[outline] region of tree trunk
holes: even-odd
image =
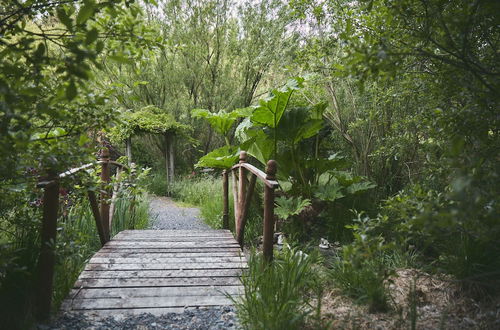
[[[174,142],[174,136],[172,133],[170,136],[170,142],[168,146],[169,148],[168,152],[169,154],[169,182],[171,183],[175,182],[174,181],[175,172],[174,174],[175,165],[175,161]]]
[[[126,142],[126,155],[128,163],[129,168],[130,167],[132,162],[132,146],[131,137],[128,137],[125,142]]]
[[[170,178],[169,160],[169,156],[170,142],[171,144],[169,133],[165,133],[165,167],[167,178],[167,186],[171,183]]]

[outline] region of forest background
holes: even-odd
[[[212,175],[201,174],[195,164],[221,168],[236,160],[239,149],[248,150],[257,165],[276,158],[281,188],[278,211],[280,227],[292,244],[305,245],[322,237],[343,246],[332,267],[339,270],[334,277],[349,293],[364,299],[375,309],[388,308],[382,285],[391,267],[381,256],[397,256],[427,271],[451,274],[476,293],[497,292],[500,266],[499,155],[499,3],[495,1],[381,0],[361,1],[258,0],[250,2],[223,0],[149,1],[75,1],[14,0],[0,3],[0,154],[1,195],[0,206],[0,285],[2,318],[17,327],[31,323],[33,281],[38,256],[41,191],[35,185],[49,170],[58,172],[92,160],[104,142],[116,156],[126,155],[126,141],[131,142],[132,161],[150,169],[139,175],[138,187],[128,193],[136,194],[144,187],[157,194],[171,194],[192,203],[207,204],[206,200],[189,199],[199,187],[219,184],[218,170]],[[69,189],[62,209],[57,245],[56,302],[62,299],[75,278],[61,273],[76,273],[98,244],[94,229],[80,219],[92,217],[83,196],[83,189]],[[175,181],[167,185],[165,132],[174,132]],[[216,202],[201,209],[208,223],[220,228],[223,208]],[[259,207],[256,203],[249,224],[248,242],[257,242],[260,229]],[[125,228],[130,220],[147,226],[147,197],[138,200],[143,210],[142,219],[129,219],[125,213],[115,229]],[[265,107],[273,109],[271,119],[261,114]],[[359,282],[353,285],[344,279],[359,276]],[[125,196],[121,199],[124,211],[131,200]],[[376,283],[365,289],[362,283]]]

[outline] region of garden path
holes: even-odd
[[[238,244],[229,230],[212,230],[200,220],[198,209],[178,206],[171,199],[163,197],[155,197],[151,204],[150,214],[153,218],[152,229],[146,230],[126,230],[117,234],[98,251],[88,262],[62,307],[65,311],[83,313],[98,317],[115,316],[120,314],[124,316],[148,313],[159,315],[171,312],[180,312],[188,308],[227,306],[233,304],[226,294],[237,295],[241,294],[242,288],[239,277],[243,269],[247,267],[247,263]]]
[[[200,213],[199,208],[182,206],[180,204],[176,203],[169,197],[152,196],[150,205],[151,229],[185,230],[192,229],[201,230],[210,228],[200,217]]]

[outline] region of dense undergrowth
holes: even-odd
[[[9,212],[0,216],[0,223],[4,226],[0,231],[0,242],[1,246],[0,263],[2,267],[0,271],[0,315],[2,326],[8,329],[29,328],[33,321],[35,309],[37,269],[36,267],[40,248],[40,238],[39,229],[42,209],[41,190],[35,189],[30,194],[16,193],[5,194],[10,200],[3,199],[3,203],[11,203]],[[55,248],[56,262],[53,289],[53,311],[57,311],[61,303],[65,299],[87,261],[101,246],[95,223],[86,194],[85,186],[68,186],[61,187],[61,195],[56,243]],[[131,187],[125,187],[119,192],[116,199],[111,235],[125,229],[135,229],[147,228],[149,221],[149,203],[147,195],[143,194],[138,186],[133,188],[134,182]]]

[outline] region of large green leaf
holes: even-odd
[[[243,109],[237,109],[231,112],[227,112],[223,110],[213,113],[208,110],[204,109],[193,109],[191,112],[192,117],[197,118],[202,118],[206,119],[214,130],[226,137],[238,117],[244,116],[248,112],[247,108]]]
[[[200,168],[200,167],[215,168],[229,168],[236,164],[239,158],[239,149],[232,147],[224,146],[224,147],[216,149],[204,156],[200,158],[197,164],[195,164],[195,167]]]
[[[276,202],[277,206],[275,209],[275,214],[282,219],[286,220],[291,216],[300,214],[308,205],[309,207],[311,203],[309,199],[302,199],[302,197],[292,197],[288,198],[283,196],[276,198]]]
[[[301,141],[317,134],[323,126],[323,119],[311,119],[312,111],[312,107],[296,107],[298,108],[293,108],[286,112],[282,117],[277,129],[277,136],[279,140],[283,140],[288,144],[296,144]]]
[[[252,122],[273,128],[277,127],[289,102],[290,98],[294,91],[302,87],[304,79],[302,78],[295,78],[288,81],[288,82],[283,88],[272,90],[272,91],[270,96],[260,101],[258,106],[253,113],[251,118]]]
[[[336,182],[334,182],[327,185],[322,185],[318,187],[314,193],[315,197],[325,201],[329,201],[332,202],[336,200],[344,197],[344,193],[343,195],[342,190],[343,187]]]

